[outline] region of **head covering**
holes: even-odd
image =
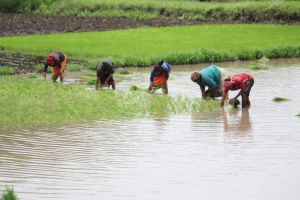
[[[53,64],[53,63],[55,59],[56,58],[52,55],[49,55],[46,60],[46,64],[50,65]]]

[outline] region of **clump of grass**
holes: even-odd
[[[87,81],[87,85],[96,85],[96,80],[94,79],[89,80]]]
[[[119,71],[118,70],[118,74],[123,75],[128,75],[133,73],[127,70],[123,69]]]
[[[76,65],[68,65],[66,68],[67,71],[70,72],[75,72],[80,71],[84,68],[82,66]]]
[[[283,102],[290,101],[290,99],[283,97],[277,97],[273,98],[273,101],[276,102]]]
[[[44,66],[42,65],[37,65],[36,66],[35,65],[33,69],[35,72],[42,73],[44,72]],[[48,67],[47,69],[47,73],[51,73],[52,71],[51,67]]]
[[[299,113],[295,116],[300,117],[300,113]]]
[[[132,85],[134,86],[131,86],[130,91],[138,91],[139,89],[136,85]]]
[[[130,91],[133,92],[147,92],[148,90],[149,89],[143,88],[139,88],[138,86],[134,85],[132,87],[131,85]]]
[[[240,104],[240,101],[237,99],[231,100],[233,99],[229,100],[229,104],[233,106],[234,108],[238,108]]]
[[[162,114],[171,114],[197,112],[208,112],[214,110],[219,109],[219,105],[218,101],[200,101],[196,99],[191,99],[182,96],[172,97],[164,95],[154,95],[150,97],[149,93],[141,92],[127,92],[107,90],[99,92],[86,90],[83,85],[64,85],[49,83],[39,79],[35,80],[12,77],[4,77],[0,79],[0,104],[5,106],[0,106],[0,125],[4,127],[15,127],[36,126],[46,124],[68,123],[79,122],[85,122],[93,120],[97,120],[123,118],[130,118],[150,116],[158,116]]]
[[[247,63],[246,66],[247,67],[252,70],[256,70],[254,71],[261,70],[265,70],[269,69],[265,64],[256,62],[249,62],[251,63]]]
[[[38,78],[36,75],[32,74],[27,77],[27,78],[31,79],[35,79]]]
[[[85,75],[89,77],[96,77],[96,74],[94,73],[86,73]]]
[[[14,68],[10,67],[0,67],[0,75],[14,75],[16,71]]]
[[[6,188],[3,192],[2,197],[1,196],[0,200],[18,200],[18,198],[13,189],[14,188],[7,187]]]
[[[282,46],[284,47],[279,47],[269,48],[265,50],[264,55],[268,58],[286,58],[299,57],[300,55],[300,47],[298,46]]]
[[[253,66],[249,68],[252,70],[256,70],[254,71],[261,70],[265,70],[269,68],[262,66]]]

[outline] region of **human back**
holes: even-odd
[[[221,73],[218,67],[214,65],[210,65],[210,66],[205,68],[200,71],[201,76],[201,80],[200,85],[204,86],[208,86],[210,88],[214,88],[218,87],[219,83],[220,83]]]

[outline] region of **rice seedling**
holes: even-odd
[[[84,68],[82,66],[76,65],[67,65],[66,70],[66,71],[71,72],[75,72],[80,71]]]
[[[26,77],[30,79],[35,79],[39,77],[35,76],[37,75],[31,74],[28,76]]]
[[[148,66],[162,59],[167,61],[171,64],[193,64],[207,62],[215,62],[239,60],[251,60],[260,59],[263,57],[269,58],[288,57],[300,57],[300,26],[292,25],[228,25],[220,25],[183,26],[177,27],[147,28],[99,32],[77,33],[72,33],[41,35],[4,37],[0,38],[1,47],[8,51],[16,51],[31,54],[44,55],[55,50],[57,46],[62,45],[62,51],[74,59],[86,61],[86,66],[91,69],[95,69],[101,58],[108,58],[112,60],[114,65],[118,67],[129,66]],[[122,38],[122,40],[117,40],[114,38]],[[109,40],[109,45],[105,42]],[[271,33],[273,37],[269,37]]]
[[[123,69],[118,71],[117,70],[117,74],[124,75],[128,75],[133,73],[127,70]]]
[[[94,79],[89,80],[87,81],[87,85],[96,85],[96,80]]]
[[[258,62],[248,62],[250,63],[246,63],[245,66],[250,69],[255,71],[260,70],[265,70],[269,69],[265,64]]]
[[[134,92],[148,92],[148,89],[146,88],[139,88],[138,86],[134,85],[132,86],[131,86],[129,91]]]
[[[15,74],[15,69],[11,67],[1,67],[0,65],[0,75],[11,75]]]
[[[233,106],[234,108],[238,108],[240,104],[240,103],[239,99],[233,99],[235,100],[231,99],[229,100],[229,104]]]
[[[50,124],[81,122],[85,122],[93,120],[97,120],[123,118],[147,117],[157,116],[162,114],[172,114],[196,112],[208,112],[219,108],[218,101],[201,101],[180,96],[176,97],[171,97],[164,95],[150,95],[145,92],[132,91],[127,92],[107,90],[95,91],[86,90],[83,85],[65,85],[55,84],[38,79],[31,79],[12,77],[4,77],[0,79],[0,104],[5,106],[0,106],[0,125],[4,127],[15,127],[36,126]]]
[[[14,188],[6,187],[2,194],[2,195],[0,199],[1,200],[18,200],[18,198],[13,189]]]
[[[283,97],[277,97],[273,98],[274,103],[275,102],[279,102],[277,103],[283,102],[290,101],[290,99]]]
[[[44,71],[44,66],[42,65],[36,65],[35,67],[34,65],[33,71],[40,73],[43,73]],[[47,73],[51,73],[52,71],[51,67],[48,67],[47,69]]]

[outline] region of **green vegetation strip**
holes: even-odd
[[[19,52],[46,56],[51,52],[59,50],[65,52],[69,58],[85,60],[89,60],[89,66],[95,67],[100,58],[111,58],[117,66],[146,66],[163,59],[172,64],[192,64],[204,62],[216,62],[236,60],[246,60],[259,59],[264,56],[268,58],[292,57],[296,57],[300,56],[300,25],[205,25],[201,26],[187,26],[156,28],[146,28],[101,32],[73,33],[42,35],[20,36],[4,37],[0,38],[0,47],[11,52]]]
[[[183,0],[99,0],[59,0],[51,3],[43,2],[38,9],[34,9],[37,13],[57,15],[91,16],[114,17],[123,17],[141,19],[152,19],[160,17],[165,17],[177,19],[185,19],[203,21],[225,21],[229,22],[236,21],[252,22],[293,21],[300,21],[300,2],[296,1],[291,2],[287,1],[268,1],[230,2],[224,3],[191,1]]]
[[[15,193],[13,189],[14,188],[6,187],[2,194],[2,197],[1,195],[0,200],[17,200],[19,199]]]
[[[11,67],[1,67],[0,65],[0,75],[11,75],[15,74],[15,69]]]
[[[290,99],[283,97],[277,97],[273,98],[273,101],[276,102],[281,102],[290,101]]]
[[[32,79],[16,77],[10,77],[6,76],[0,78],[0,104],[4,106],[0,106],[0,126],[7,127],[16,127],[35,126],[51,124],[58,124],[79,122],[87,122],[93,120],[98,120],[123,118],[147,117],[181,113],[200,112],[208,112],[219,108],[219,101],[206,101],[192,100],[184,96],[171,97],[163,95],[158,95],[150,96],[148,93],[135,91],[127,92],[107,90],[99,91],[89,91],[82,85],[65,85],[50,83],[40,79]]]

